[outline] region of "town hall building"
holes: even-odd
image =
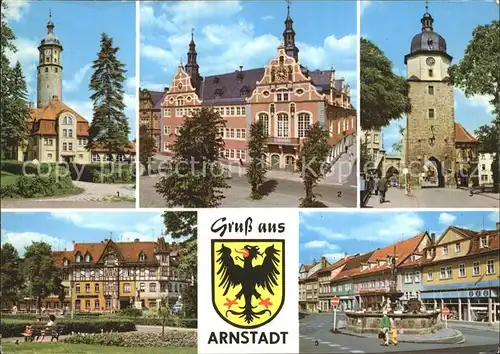
[[[232,72],[203,77],[197,59],[196,45],[193,36],[189,45],[186,65],[180,64],[169,89],[161,94],[161,151],[171,153],[177,135],[186,115],[207,106],[219,113],[226,121],[226,128],[220,132],[225,142],[224,159],[247,162],[249,159],[247,145],[251,124],[259,120],[263,120],[268,136],[268,153],[266,157],[271,168],[280,169],[293,169],[296,164],[303,141],[310,125],[319,122],[330,132],[329,142],[332,148],[329,160],[331,161],[355,142],[356,128],[356,111],[351,102],[350,88],[345,79],[336,77],[335,70],[309,70],[300,64],[299,53],[295,40],[295,34],[289,6],[282,43],[277,49],[276,56],[272,58],[265,67],[245,69],[241,66]]]

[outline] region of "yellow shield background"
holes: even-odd
[[[236,327],[244,329],[250,329],[262,326],[270,322],[277,316],[283,305],[285,297],[285,261],[284,257],[285,249],[284,240],[265,240],[251,239],[235,240],[212,240],[211,254],[212,268],[212,300],[214,308],[220,317],[228,323]],[[235,314],[227,313],[229,306],[228,300],[233,302],[236,298],[236,294],[243,288],[240,284],[230,289],[226,295],[224,295],[225,288],[219,285],[221,282],[221,275],[216,275],[221,266],[217,263],[219,256],[218,252],[223,245],[231,250],[231,256],[235,265],[243,267],[243,261],[237,258],[241,258],[241,254],[237,253],[236,250],[241,250],[247,245],[259,247],[259,252],[264,253],[264,257],[258,257],[252,261],[253,267],[261,265],[264,261],[265,251],[268,247],[273,245],[280,252],[276,256],[279,260],[277,266],[279,273],[276,277],[278,285],[272,288],[274,296],[265,288],[258,286],[255,288],[261,296],[260,300],[253,296],[252,299],[252,306],[257,306],[253,310],[257,312],[267,309],[272,313],[266,313],[256,318],[250,323],[245,322],[245,319]],[[242,311],[241,307],[245,302],[242,297],[237,304],[232,304],[230,310]],[[260,301],[268,299],[267,305],[259,305]]]

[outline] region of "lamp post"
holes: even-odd
[[[408,168],[404,168],[403,171],[403,173],[405,177],[405,195],[408,195],[409,194],[408,179],[408,175],[409,171]]]

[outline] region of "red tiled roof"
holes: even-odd
[[[472,135],[459,123],[455,123],[455,141],[461,143],[476,143],[478,142],[476,138]]]
[[[135,153],[136,151],[136,145],[135,141],[131,141],[133,142],[129,142],[127,146],[123,149],[124,152],[131,153]],[[106,152],[108,151],[104,146],[103,144],[97,143],[96,146],[91,149],[94,152]]]
[[[341,272],[335,276],[334,280],[341,280],[345,278],[348,278],[354,275],[355,275],[355,273],[359,272],[360,264],[365,262],[371,257],[374,252],[373,251],[368,253],[350,258],[348,262],[346,264]]]
[[[469,251],[467,255],[471,255],[483,253],[490,252],[497,249],[497,256],[500,249],[500,230],[486,230],[478,233],[476,237],[471,240]],[[481,247],[481,238],[486,235],[487,239],[488,247]]]

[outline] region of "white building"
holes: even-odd
[[[480,153],[479,156],[478,172],[479,176],[479,185],[488,185],[493,184],[493,172],[491,166],[493,162],[495,155],[494,153]]]

